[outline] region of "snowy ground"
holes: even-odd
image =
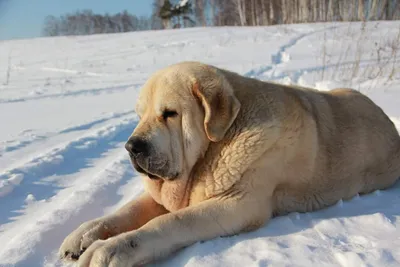
[[[49,38],[0,42],[0,176],[0,266],[37,267],[61,266],[55,254],[64,237],[83,222],[112,211],[141,192],[142,186],[129,162],[123,146],[136,124],[137,118],[133,110],[140,87],[150,74],[162,67],[182,60],[198,60],[264,80],[312,86],[324,90],[338,86],[351,86],[367,94],[385,110],[400,128],[400,78],[396,47],[399,40],[400,22],[374,22],[366,25],[343,23],[250,28],[217,28],[178,30],[78,37]],[[393,188],[339,203],[335,206],[318,212],[274,218],[270,223],[258,231],[229,238],[220,238],[191,246],[155,265],[160,266],[384,266],[400,266],[400,182]]]

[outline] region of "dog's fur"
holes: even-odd
[[[76,260],[80,256],[77,266],[86,267],[115,266],[134,266],[158,259],[195,242],[257,229],[268,221],[272,216],[285,214],[289,212],[305,212],[317,210],[333,204],[337,201],[391,186],[400,175],[400,138],[395,126],[380,108],[364,95],[352,89],[337,89],[327,92],[260,81],[197,62],[184,62],[170,66],[155,73],[145,85],[138,100],[137,111],[141,119],[130,138],[146,142],[146,153],[132,153],[135,144],[128,146],[134,167],[142,173],[146,190],[141,197],[127,204],[117,212],[83,224],[66,238],[60,249],[61,257]]]

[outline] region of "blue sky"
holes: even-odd
[[[131,13],[137,15],[150,15],[153,1],[149,0],[0,0],[0,40],[19,38],[28,38],[41,36],[41,32],[44,20],[47,15],[52,15],[57,16],[78,10],[90,9],[94,12],[103,14],[107,12],[111,14],[119,12],[125,9]]]

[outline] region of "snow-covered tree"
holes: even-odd
[[[194,24],[194,22],[192,18],[190,18],[190,14],[192,13],[192,9],[189,0],[180,0],[176,5],[172,5],[170,1],[169,0],[165,0],[163,5],[160,10],[159,15],[163,21],[163,24],[165,28],[171,28],[171,22],[174,23],[174,28],[179,27],[181,26],[180,22],[182,18],[184,22],[185,23],[189,22],[193,24]]]

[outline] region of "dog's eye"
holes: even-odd
[[[166,120],[168,118],[177,116],[179,114],[176,111],[172,110],[165,110],[162,115],[164,120]]]

